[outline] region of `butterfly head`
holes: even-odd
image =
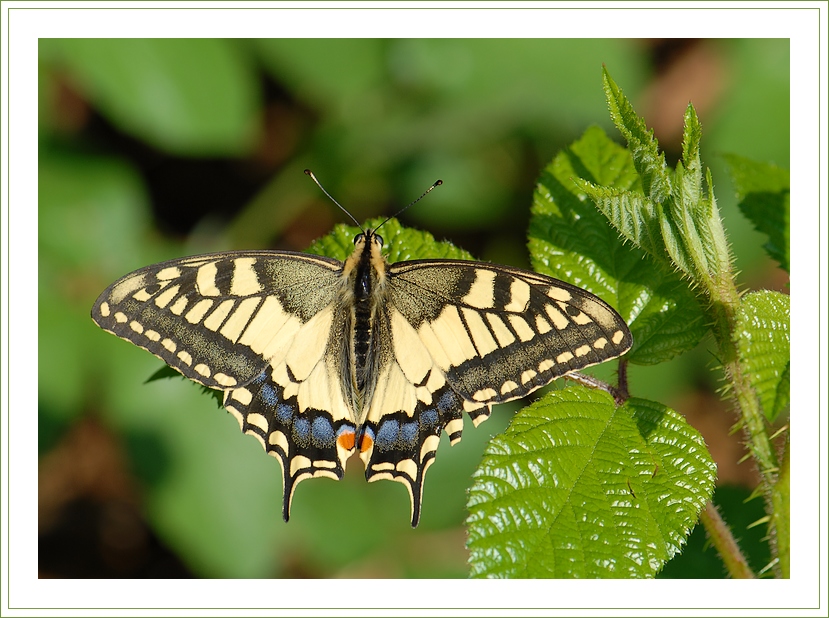
[[[387,264],[385,257],[381,254],[384,242],[383,237],[376,233],[376,228],[362,231],[354,237],[354,251],[349,261],[359,272],[367,273],[370,268],[383,281]],[[347,261],[346,266],[346,272],[349,270]],[[362,278],[366,277],[365,273]]]
[[[383,237],[376,233],[376,227],[374,230],[362,231],[355,236],[353,241],[355,248],[359,247],[363,247],[367,245],[372,246],[376,245],[378,249],[382,249],[384,242]]]

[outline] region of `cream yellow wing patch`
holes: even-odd
[[[412,525],[416,526],[420,516],[425,473],[434,460],[441,433],[445,428],[453,444],[461,439],[463,401],[448,385],[440,366],[413,326],[393,310],[389,310],[387,320],[378,325],[379,333],[384,337],[389,359],[379,370],[374,391],[368,405],[358,437],[359,452],[366,468],[366,477],[370,482],[383,479],[396,481],[405,485],[410,495]]]

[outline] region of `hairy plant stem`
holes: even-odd
[[[708,289],[714,318],[713,331],[721,356],[722,366],[731,389],[747,439],[747,446],[757,465],[761,476],[761,489],[770,515],[769,537],[773,555],[779,558],[780,548],[777,544],[780,537],[777,528],[784,516],[788,522],[788,492],[784,495],[775,489],[778,483],[778,462],[767,429],[766,421],[758,398],[742,365],[736,342],[736,315],[740,305],[740,298],[733,281],[731,272],[725,272],[717,280],[713,281]],[[788,524],[786,527],[786,538],[785,553],[788,554]],[[779,572],[779,562],[789,563],[787,554],[785,560],[778,560],[775,569]],[[727,562],[725,555],[722,559]],[[785,512],[778,513],[778,509]]]
[[[700,514],[700,519],[713,545],[717,550],[732,578],[741,579],[756,578],[733,536],[730,528],[722,518],[716,507],[709,501]]]
[[[790,578],[790,511],[789,507],[790,489],[790,475],[789,460],[790,444],[788,431],[779,472],[775,483],[772,488],[772,529],[776,540],[772,543],[773,555],[777,560],[775,570],[778,576],[784,578]]]

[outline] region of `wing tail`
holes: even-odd
[[[340,480],[344,474],[346,462],[355,449],[355,424],[346,418],[335,419],[331,412],[312,407],[300,410],[298,384],[281,384],[273,377],[277,374],[270,366],[243,388],[226,391],[224,407],[237,418],[243,433],[254,436],[268,453],[279,461],[283,474],[283,520],[288,521],[294,492],[299,482],[309,478],[325,477]]]

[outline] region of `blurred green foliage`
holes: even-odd
[[[309,166],[358,220],[393,213],[440,177],[446,183],[400,218],[489,260],[526,266],[526,231],[536,178],[557,152],[596,123],[615,139],[601,87],[602,62],[633,101],[645,99],[658,111],[658,47],[636,40],[339,39],[335,40],[41,40],[39,52],[39,431],[42,462],[62,456],[56,447],[86,419],[104,425],[137,484],[138,510],[160,542],[195,575],[209,577],[326,576],[465,577],[468,571],[462,523],[470,477],[490,437],[504,430],[515,407],[503,406],[479,429],[468,423],[460,446],[442,444],[425,488],[423,520],[416,531],[409,529],[406,490],[394,483],[367,484],[354,463],[343,481],[303,483],[295,498],[290,525],[281,522],[279,465],[193,386],[177,379],[144,383],[161,361],[98,330],[88,317],[94,298],[119,275],[163,259],[211,250],[273,247],[300,250],[345,218],[301,172]],[[730,152],[789,166],[789,42],[769,39],[690,42],[686,54],[702,47],[709,52],[715,95],[707,107],[695,102],[706,137],[702,158],[713,169],[719,203],[743,281],[755,281],[776,266],[762,251],[763,236],[740,214],[719,153]],[[710,360],[702,347],[665,364],[631,369],[632,389],[640,396],[667,402],[695,389]],[[677,156],[680,144],[660,136],[660,145]],[[45,547],[41,540],[41,569],[50,570]],[[58,575],[72,577],[71,561]]]

